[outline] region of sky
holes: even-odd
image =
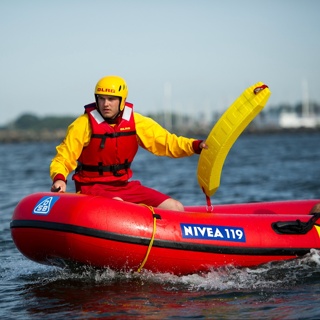
[[[83,113],[83,106],[94,101],[94,88],[98,80],[107,75],[119,75],[125,79],[129,88],[128,101],[134,103],[136,112],[147,114],[160,112],[166,110],[198,117],[225,110],[246,88],[260,81],[268,85],[272,93],[266,108],[283,104],[295,105],[303,100],[306,91],[310,100],[320,103],[320,0],[272,0],[264,1],[242,0],[123,0],[119,1],[99,0],[0,0],[0,35],[1,43],[0,66],[0,125],[5,125],[25,113],[30,113],[40,117],[49,116],[77,116]],[[308,90],[303,91],[303,82]]]

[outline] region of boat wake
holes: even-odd
[[[22,281],[28,286],[44,286],[63,281],[68,282],[80,282],[89,286],[94,285],[124,285],[147,286],[156,284],[169,291],[179,290],[196,291],[238,291],[267,290],[281,288],[285,289],[303,284],[313,283],[320,278],[320,250],[311,250],[310,254],[298,259],[287,261],[269,263],[255,268],[237,268],[230,266],[212,270],[208,273],[179,276],[167,273],[154,273],[144,270],[140,273],[136,272],[117,272],[108,268],[104,269],[96,269],[88,266],[79,268],[78,270],[63,269],[56,267],[43,266],[23,258],[18,261],[5,262],[5,268],[2,273],[1,278],[8,281]]]
[[[216,269],[204,274],[194,274],[180,277],[167,274],[153,274],[146,272],[141,275],[142,279],[158,282],[162,284],[181,286],[193,291],[203,290],[208,291],[248,290],[262,289],[283,288],[288,288],[301,284],[305,284],[309,281],[313,283],[316,278],[320,279],[320,251],[312,249],[311,253],[300,259],[278,262],[273,262],[253,268],[236,268],[231,266],[227,266],[222,268]]]

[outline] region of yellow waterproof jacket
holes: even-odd
[[[174,158],[178,158],[192,155],[196,152],[193,148],[193,142],[197,140],[175,135],[169,132],[152,119],[137,113],[134,113],[138,143],[141,147],[158,156],[166,156]],[[89,143],[91,135],[91,128],[87,114],[83,114],[74,121],[68,128],[66,136],[62,143],[56,147],[57,153],[53,159],[50,166],[50,176],[52,180],[62,179],[62,175],[66,181],[68,174],[77,168],[77,161],[84,147],[86,147]]]

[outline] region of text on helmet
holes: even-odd
[[[115,90],[114,89],[104,88],[97,88],[97,92],[111,93],[115,93]]]

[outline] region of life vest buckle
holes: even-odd
[[[113,174],[114,176],[119,177],[125,175],[118,172],[123,169],[123,166],[122,166],[118,164],[115,164],[110,166],[110,170]]]

